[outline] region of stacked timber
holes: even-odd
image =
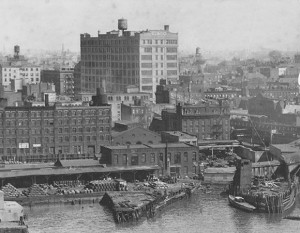
[[[2,187],[2,191],[4,192],[4,196],[7,197],[18,197],[22,195],[22,194],[19,190],[9,183],[7,184],[6,185]]]
[[[112,180],[95,180],[90,182],[84,187],[87,189],[91,189],[95,192],[110,191],[116,191],[118,187],[118,183]]]
[[[43,186],[37,184],[33,184],[28,190],[28,197],[43,196],[47,195],[47,189],[44,189]]]

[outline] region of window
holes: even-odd
[[[149,53],[153,52],[152,51],[152,48],[150,47],[146,47],[148,48],[144,48],[144,52]]]
[[[127,165],[128,159],[127,154],[123,154],[123,165]]]
[[[155,162],[155,155],[156,154],[152,153],[150,155],[150,162],[153,163]]]
[[[118,154],[114,154],[114,164],[118,164]]]
[[[192,160],[195,161],[196,161],[196,152],[193,152],[192,156]]]
[[[177,154],[175,154],[174,163],[176,164],[180,164],[181,162],[181,152],[177,152]]]
[[[146,162],[146,154],[144,152],[141,156],[141,162],[144,163]]]
[[[188,152],[184,152],[184,162],[188,162]]]
[[[184,174],[188,175],[188,167],[186,165],[184,168]]]

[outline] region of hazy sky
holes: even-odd
[[[63,42],[65,48],[75,51],[80,51],[80,33],[88,33],[95,37],[99,29],[103,33],[117,28],[117,20],[122,17],[128,19],[128,30],[162,29],[165,24],[170,25],[170,32],[179,32],[179,42],[180,50],[194,52],[197,46],[204,50],[238,50],[242,49],[257,50],[261,48],[287,50],[300,50],[300,0],[43,0],[0,0],[0,52],[4,46],[7,52],[13,50],[13,45],[17,44],[21,46],[21,51],[27,49],[41,49],[60,50]]]

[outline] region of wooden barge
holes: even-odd
[[[251,173],[251,162],[248,160],[241,160],[237,167],[233,183],[230,186],[230,194],[242,197],[248,203],[254,206],[257,212],[274,213],[281,213],[285,215],[295,206],[297,196],[300,192],[300,188],[299,177],[298,172],[300,168],[296,169],[296,172],[291,173],[286,169],[281,169],[282,173],[281,176],[285,177],[285,179],[281,181],[272,180],[267,181],[267,179],[263,178],[264,182],[257,182],[255,186]],[[280,164],[284,168],[285,164]]]
[[[118,223],[137,221],[143,217],[149,218],[154,217],[156,213],[164,207],[176,201],[190,196],[199,186],[188,186],[177,189],[168,192],[166,189],[162,190],[155,190],[152,192],[121,192],[123,191],[115,192],[106,192],[101,199],[100,204],[106,206],[112,210],[114,217],[115,221]]]

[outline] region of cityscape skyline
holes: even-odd
[[[3,46],[0,50],[10,51],[16,43],[24,49],[51,50],[60,50],[63,44],[65,49],[69,49],[76,52],[80,52],[80,34],[85,32],[95,36],[100,29],[101,33],[117,29],[117,20],[122,17],[128,19],[128,30],[138,31],[145,30],[162,30],[164,25],[170,25],[170,32],[179,32],[179,50],[185,52],[192,53],[197,46],[206,51],[229,50],[263,50],[267,49],[290,50],[296,51],[300,49],[298,42],[300,34],[297,30],[300,26],[300,16],[297,11],[300,7],[300,2],[296,0],[282,1],[278,0],[252,1],[221,0],[207,1],[199,1],[191,0],[183,3],[179,1],[136,1],[132,0],[122,1],[117,0],[111,1],[100,1],[90,0],[86,1],[68,0],[64,1],[50,0],[42,1],[32,0],[24,2],[16,0],[11,1],[3,0],[0,12],[3,19],[0,23],[3,32],[0,38],[0,42]]]

